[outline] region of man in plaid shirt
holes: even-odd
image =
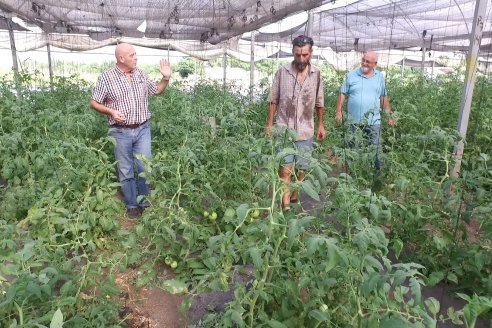
[[[126,43],[119,43],[115,49],[116,66],[102,74],[98,79],[89,105],[97,111],[107,116],[111,135],[116,139],[115,154],[118,165],[118,172],[127,211],[128,218],[133,219],[139,218],[144,208],[150,205],[142,196],[150,195],[150,187],[144,178],[139,176],[144,170],[144,163],[134,156],[139,153],[146,158],[151,160],[151,134],[149,121],[151,114],[148,108],[149,97],[162,94],[168,85],[171,74],[170,63],[165,60],[160,60],[160,71],[163,78],[157,83],[153,82],[146,73],[137,68],[137,56],[133,46]],[[134,170],[134,165],[136,169],[136,176]]]
[[[309,158],[313,150],[314,126],[314,111],[318,120],[316,136],[317,140],[325,139],[326,133],[323,124],[324,101],[323,82],[320,70],[311,64],[313,41],[311,37],[301,35],[292,40],[294,61],[283,66],[276,72],[269,96],[268,115],[264,133],[269,137],[276,116],[276,126],[282,133],[282,148],[296,148],[296,155],[288,155],[284,158],[279,170],[279,177],[287,183],[291,183],[292,175],[295,174],[297,180],[302,181],[310,165]],[[283,192],[282,203],[283,209],[290,210],[290,203],[298,202],[298,192],[291,192],[287,189]],[[296,131],[296,140],[290,141],[287,133],[288,129]]]

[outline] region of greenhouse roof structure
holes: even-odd
[[[156,0],[139,1],[119,0],[66,0],[62,1],[46,0],[0,0],[0,15],[7,18],[18,17],[30,28],[38,31],[34,36],[21,38],[26,44],[19,49],[32,49],[44,46],[48,43],[67,49],[86,50],[117,43],[123,39],[139,39],[138,44],[162,49],[169,45],[179,50],[222,48],[221,42],[228,40],[228,47],[235,45],[240,38],[249,40],[245,33],[254,32],[254,40],[257,44],[271,42],[290,43],[291,39],[300,34],[308,34],[313,37],[316,46],[332,49],[336,52],[412,48],[445,51],[464,51],[468,50],[476,0],[311,0],[305,1],[283,0],[181,0],[170,1]],[[309,11],[308,19],[286,30],[273,33],[257,32],[263,27],[298,13]],[[481,55],[492,52],[491,5],[488,5],[486,17],[481,17],[483,31]]]

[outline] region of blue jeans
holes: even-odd
[[[361,130],[364,141],[368,143],[370,147],[371,145],[378,147],[381,143],[381,125],[366,125],[350,124],[350,131],[348,140],[348,144],[350,148],[358,149],[362,148],[359,140],[357,140],[357,131]]]
[[[111,136],[115,138],[116,142],[115,151],[115,157],[117,161],[119,179],[124,197],[126,208],[136,208],[143,205],[137,202],[137,197],[141,195],[145,196],[150,194],[150,187],[144,178],[140,176],[144,169],[144,163],[136,158],[134,154],[140,154],[144,157],[150,160],[152,158],[151,147],[151,139],[150,122],[148,121],[137,128],[133,129],[113,125],[110,130]],[[135,178],[135,168],[137,174]]]

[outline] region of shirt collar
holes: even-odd
[[[134,73],[136,69],[134,69],[131,71],[126,71],[128,72],[123,71],[120,67],[116,66],[115,67],[116,69],[120,74],[125,75],[127,73],[132,73],[132,74]]]

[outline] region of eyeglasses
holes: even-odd
[[[361,61],[362,64],[366,63],[369,64],[375,64],[378,62],[374,61],[369,61],[363,58]]]
[[[301,35],[294,38],[292,42],[293,46],[303,46],[307,44],[308,44],[311,46],[313,46],[314,42],[312,38],[307,36]]]

